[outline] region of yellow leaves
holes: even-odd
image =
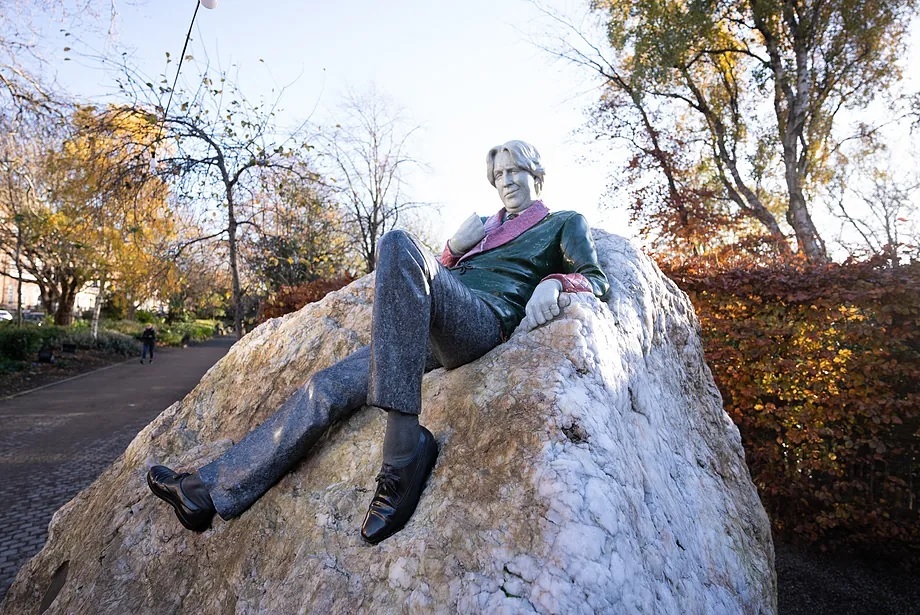
[[[844,365],[852,358],[853,352],[851,349],[843,348],[838,351],[836,355],[833,359],[833,362],[836,364]]]
[[[157,251],[160,239],[174,235],[174,223],[170,216],[166,185],[151,173],[149,162],[150,150],[146,147],[155,137],[155,127],[150,124],[146,114],[118,107],[108,107],[101,110],[88,106],[77,108],[71,117],[72,131],[68,137],[47,150],[41,164],[47,195],[40,210],[35,212],[34,229],[42,239],[43,252],[40,258],[46,262],[56,261],[85,272],[93,279],[111,279],[116,284],[123,284],[165,268],[158,260]]]

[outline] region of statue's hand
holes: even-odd
[[[532,295],[525,308],[526,318],[531,321],[531,326],[536,326],[544,324],[560,314],[559,300],[562,289],[562,284],[558,280],[552,279],[543,281],[537,286]]]
[[[483,222],[477,214],[473,214],[463,222],[452,238],[448,240],[448,244],[452,252],[456,254],[464,254],[472,248],[484,238],[485,232]]]

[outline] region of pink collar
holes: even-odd
[[[514,218],[503,223],[507,211],[503,208],[484,222],[485,238],[473,248],[464,254],[457,262],[461,262],[475,255],[495,248],[505,244],[516,238],[543,220],[550,212],[541,200],[536,200],[530,206]]]

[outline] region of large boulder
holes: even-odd
[[[182,613],[528,612],[551,613],[776,613],[776,583],[770,526],[746,467],[738,431],[728,418],[703,356],[697,322],[688,298],[627,240],[595,230],[600,257],[613,286],[606,304],[586,295],[575,296],[559,318],[535,330],[517,330],[510,340],[474,363],[449,371],[439,369],[425,376],[422,420],[438,438],[443,450],[414,517],[402,532],[374,547],[360,541],[359,526],[373,490],[384,426],[382,412],[363,410],[330,431],[317,448],[239,519],[220,521],[200,536],[182,529],[171,509],[148,493],[143,476],[152,463],[195,468],[214,458],[265,418],[311,374],[368,342],[372,277],[365,278],[296,313],[264,323],[236,344],[185,399],[166,409],[95,482],[55,514],[46,547],[21,570],[2,607],[2,613]]]

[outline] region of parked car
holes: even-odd
[[[37,326],[41,326],[44,322],[45,314],[41,312],[23,312],[23,321],[36,324]]]
[[[11,321],[13,320],[13,316],[10,312],[6,310],[0,309],[0,321]]]

